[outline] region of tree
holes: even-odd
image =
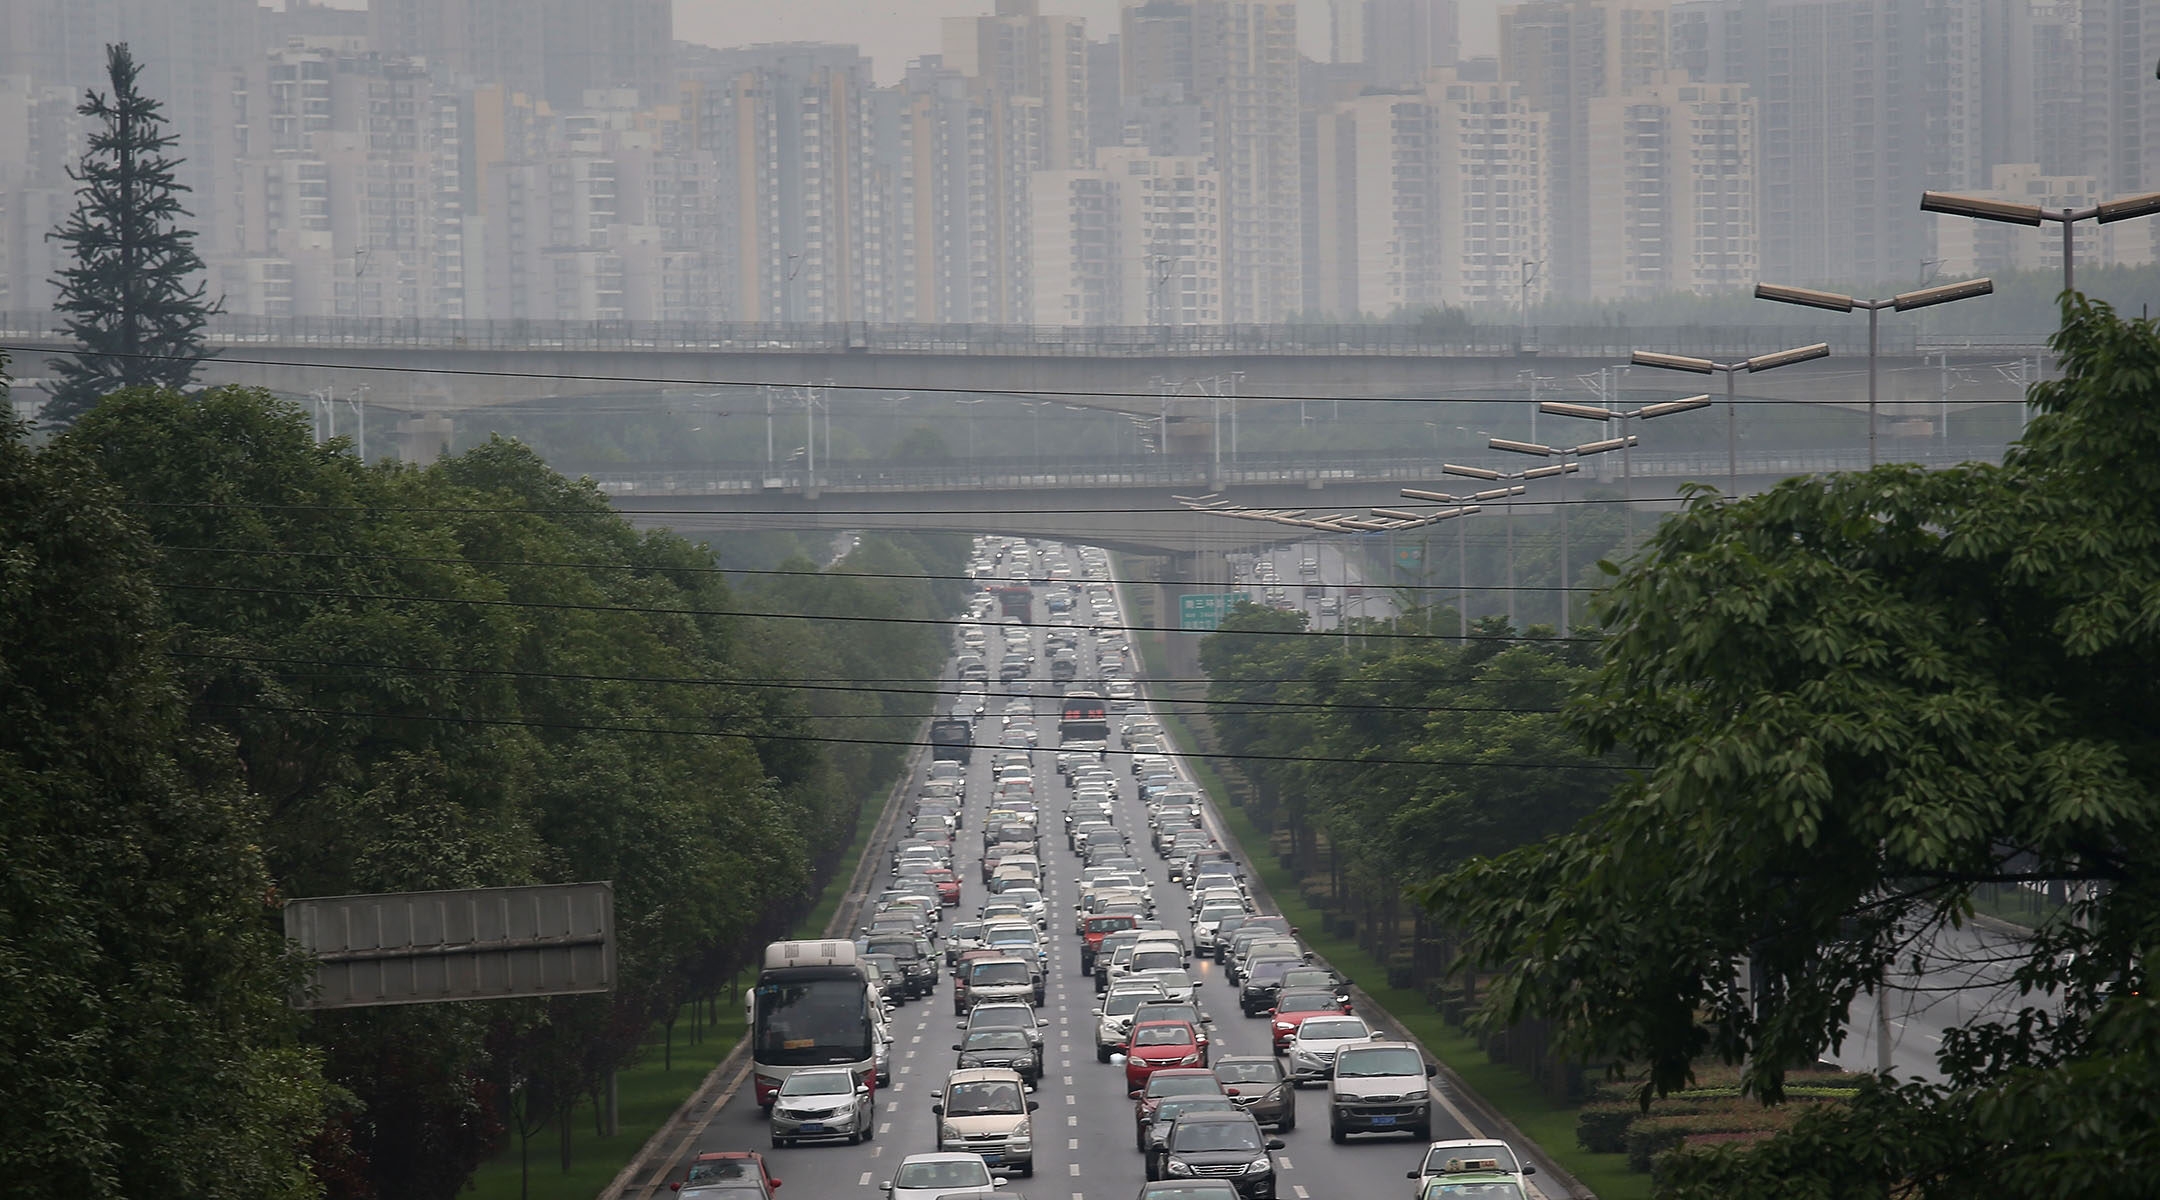
[[[2160,938],[2160,617],[2160,329],[2072,295],[2055,342],[2065,375],[2031,391],[2032,425],[2003,463],[1932,472],[1904,466],[1792,481],[1745,500],[1702,495],[1664,526],[1598,605],[1607,633],[1605,661],[1572,710],[1593,751],[1629,750],[1642,770],[1571,834],[1452,872],[1431,890],[1434,907],[1469,926],[1472,961],[1502,972],[1483,1017],[1494,1027],[1545,1015],[1576,1054],[1641,1074],[1643,1103],[1684,1084],[1701,1056],[1744,1064],[1743,1086],[1776,1102],[1787,1065],[1809,1062],[1846,1036],[1850,1004],[1971,915],[1974,888],[1994,883],[2051,885],[2069,894],[2068,914],[2003,952],[2020,996],[2003,1007],[1979,1006],[1941,1042],[1944,1084],[1871,1085],[1851,1109],[1821,1114],[1759,1148],[1683,1154],[1660,1172],[1674,1196],[2146,1194],[2160,1161],[2155,1025],[2145,968]]]
[[[55,281],[65,330],[82,349],[51,364],[60,381],[44,411],[49,424],[70,424],[110,391],[137,384],[184,388],[207,353],[200,332],[220,304],[204,301],[204,285],[189,280],[204,267],[193,248],[193,233],[177,226],[177,218],[189,216],[178,197],[188,189],[174,178],[180,160],[165,156],[178,137],[165,131],[160,102],[137,91],[140,67],[124,43],[106,47],[111,96],[91,90],[77,111],[97,122],[80,165],[69,173],[78,184],[78,208],[48,237],[66,246],[74,262]]]
[[[320,1123],[324,1089],[315,1055],[297,1045],[286,995],[297,978],[276,922],[277,896],[255,836],[260,817],[220,738],[193,727],[162,652],[170,628],[151,574],[157,554],[124,500],[86,456],[60,448],[33,455],[13,420],[0,422],[0,713],[0,960],[0,1136],[0,1173],[9,1195],[33,1200],[174,1194],[225,1200],[283,1200],[315,1194],[303,1150]]]

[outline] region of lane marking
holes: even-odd
[[[1080,1173],[1080,1165],[1077,1163],[1071,1163],[1069,1166],[1069,1175],[1077,1177]]]
[[[859,1187],[869,1187],[872,1177],[872,1172],[866,1171],[861,1174],[858,1184]]]
[[[887,1110],[889,1112],[893,1112],[897,1110],[898,1106],[898,1102],[896,1101],[888,1101]]]
[[[1306,1188],[1301,1185],[1293,1185],[1293,1190],[1298,1200],[1309,1200],[1309,1194]]]
[[[1076,1126],[1077,1124],[1077,1115],[1068,1115],[1067,1122],[1069,1127]]]
[[[1068,1140],[1068,1150],[1077,1150],[1079,1147],[1079,1142],[1077,1138]]]
[[[1287,1155],[1279,1156],[1277,1160],[1279,1167],[1284,1170],[1288,1170],[1293,1169],[1293,1164]]]
[[[892,1122],[885,1122],[880,1125],[878,1132],[882,1134],[889,1132],[892,1126]]]

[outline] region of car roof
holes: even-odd
[[[1008,1067],[978,1067],[952,1070],[947,1076],[947,1085],[983,1082],[1020,1082],[1019,1074],[1015,1069]]]

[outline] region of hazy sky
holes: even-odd
[[[909,59],[939,50],[941,17],[987,13],[994,8],[993,0],[675,0],[676,38],[718,47],[775,41],[830,41],[855,43],[874,59],[880,82],[897,81]],[[1119,0],[1045,0],[1044,11],[1085,17],[1090,37],[1099,40],[1117,28]],[[1491,53],[1495,14],[1500,0],[1462,0],[1462,37],[1466,53]],[[1299,0],[1301,45],[1308,56],[1325,61],[1329,51],[1328,0]]]

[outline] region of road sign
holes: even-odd
[[[1423,549],[1419,546],[1398,546],[1395,552],[1395,567],[1399,570],[1415,572],[1423,567]]]
[[[600,882],[302,899],[289,901],[284,908],[285,934],[317,961],[310,988],[294,999],[295,1007],[321,1009],[604,992],[613,989],[616,963],[611,883]]]
[[[1250,602],[1250,594],[1245,591],[1223,594],[1181,594],[1179,598],[1179,629],[1189,631],[1212,631],[1220,628],[1223,617],[1238,603]]]

